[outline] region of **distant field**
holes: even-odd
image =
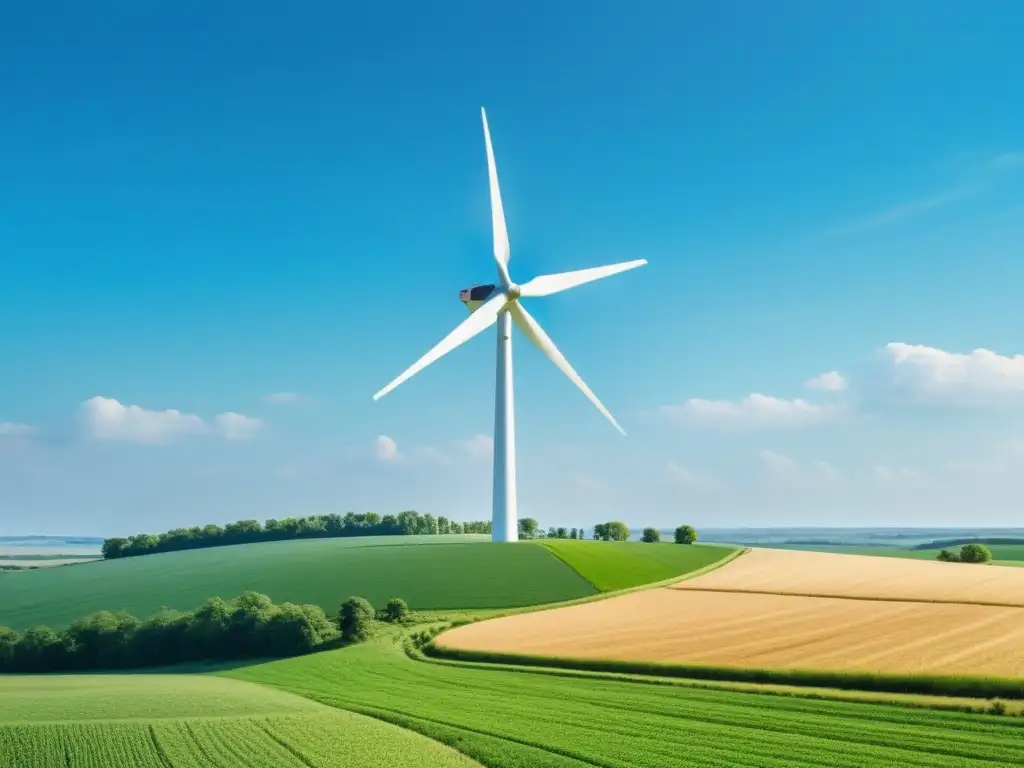
[[[840,554],[850,554],[930,560],[935,560],[941,548],[917,550],[894,547],[882,547],[861,545],[797,544],[774,544],[770,545],[753,545],[759,548],[782,549],[786,550],[824,552]],[[1001,565],[1024,561],[1024,545],[987,545],[993,555],[994,564]],[[946,548],[954,552],[959,551],[960,546],[950,546]]]
[[[469,767],[477,764],[454,751],[417,734],[363,716],[326,707],[303,698],[269,688],[212,676],[184,675],[0,676],[0,765],[21,768],[54,768],[58,766],[159,768],[388,768],[395,765]]]
[[[931,601],[1024,606],[1024,570],[974,564],[948,563],[793,550],[753,549],[729,565],[670,588],[720,591],[889,600]]]
[[[737,548],[718,546],[659,544],[632,542],[598,542],[553,539],[537,541],[542,546],[548,548],[602,592],[613,591],[661,581],[697,570],[720,560]]]
[[[143,618],[162,608],[193,609],[210,596],[232,597],[250,588],[264,593],[276,601],[316,603],[333,615],[346,597],[359,594],[380,607],[390,596],[402,597],[413,609],[507,608],[573,599],[597,593],[593,586],[544,547],[520,544],[462,543],[486,541],[488,537],[390,536],[272,542],[160,554],[65,567],[5,573],[0,604],[0,624],[20,629],[45,624],[58,629],[87,613],[100,610],[125,610]]]

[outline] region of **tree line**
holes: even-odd
[[[988,547],[980,543],[971,543],[961,546],[959,553],[946,549],[942,549],[938,554],[936,559],[940,561],[949,562],[980,563],[989,563],[992,559],[992,554]]]
[[[446,517],[423,514],[410,510],[394,515],[380,515],[376,513],[356,513],[316,515],[297,518],[269,519],[262,524],[256,520],[241,520],[222,526],[212,524],[187,528],[179,528],[158,534],[139,534],[125,538],[117,537],[105,539],[101,549],[103,559],[115,559],[157,553],[259,542],[304,538],[323,538],[394,535],[487,534],[491,533],[491,521],[455,522]]]
[[[276,604],[265,594],[249,591],[233,599],[209,598],[200,608],[190,612],[163,610],[143,621],[125,612],[102,611],[83,617],[59,633],[48,627],[37,627],[22,633],[0,625],[0,673],[39,673],[43,672],[122,669],[196,662],[294,656],[346,642],[357,642],[369,636],[375,621],[404,622],[410,614],[407,604],[399,598],[392,598],[381,612],[375,611],[365,599],[354,597],[343,602],[336,618],[331,619],[318,605],[285,603]]]

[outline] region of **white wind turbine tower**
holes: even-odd
[[[546,296],[647,264],[645,259],[533,278],[521,286],[513,282],[507,268],[510,250],[490,135],[485,110],[481,110],[488,165],[493,233],[494,256],[501,285],[477,285],[461,291],[460,297],[471,315],[409,368],[373,396],[378,400],[421,370],[497,322],[497,347],[493,471],[492,542],[518,541],[518,524],[516,500],[516,468],[511,333],[512,323],[562,371],[621,433],[625,433],[610,413],[574,370],[550,338],[521,303],[519,299]]]

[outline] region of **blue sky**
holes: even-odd
[[[623,439],[536,349],[515,339],[521,511],[549,524],[586,525],[614,516],[635,525],[1009,524],[1018,521],[1024,454],[1024,262],[1024,108],[1014,89],[1024,78],[1019,36],[1024,8],[1015,2],[788,3],[589,3],[549,1],[501,5],[462,2],[408,5],[227,3],[28,5],[8,12],[0,36],[6,64],[0,71],[0,532],[107,535],[242,518],[334,511],[419,509],[463,519],[489,516],[493,336],[476,338],[375,404],[370,397],[464,318],[458,289],[494,278],[480,105],[489,111],[517,278],[646,257],[644,268],[527,305],[629,434]]]

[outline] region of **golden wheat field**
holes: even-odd
[[[771,668],[854,670],[898,673],[1024,676],[1024,608],[976,603],[1024,601],[1017,579],[997,574],[1024,574],[1016,569],[819,553],[755,550],[717,570],[671,587],[644,591],[592,603],[501,618],[456,628],[437,639],[441,645],[460,649],[566,657]],[[975,603],[955,603],[949,592]],[[946,571],[960,577],[951,581]]]
[[[1024,606],[1024,570],[983,565],[790,550],[753,549],[727,565],[696,578],[673,585],[673,589],[730,591],[888,600],[908,600]]]

